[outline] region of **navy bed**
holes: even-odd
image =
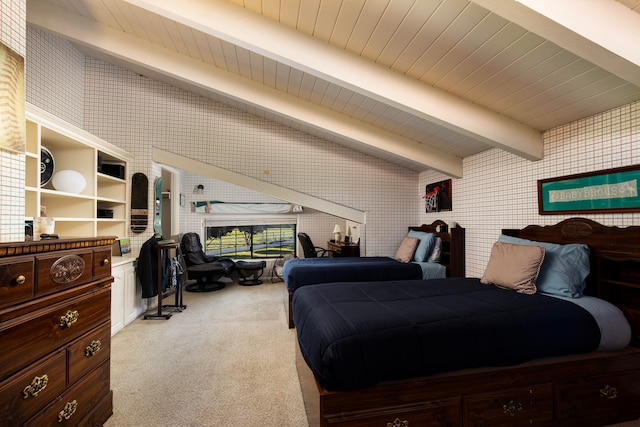
[[[541,425],[557,427],[595,427],[638,419],[640,412],[640,291],[637,285],[640,260],[640,226],[610,227],[585,218],[570,218],[553,225],[501,230],[503,235],[531,241],[534,246],[545,247],[545,257],[536,282],[537,292],[532,295],[483,283],[478,279],[449,275],[449,279],[356,283],[331,283],[301,287],[295,292],[293,305],[297,336],[296,366],[310,427],[384,425],[474,426],[485,425]],[[585,272],[583,264],[567,260],[566,252],[572,244],[577,254],[588,247],[588,270],[581,297],[553,293],[547,282],[559,264],[567,264],[563,272],[580,271],[562,286],[582,280]],[[514,257],[505,260],[495,256],[493,248],[485,274],[496,261],[509,275],[519,269]],[[520,254],[533,251],[523,245],[519,247]],[[559,284],[557,274],[549,283]],[[529,266],[532,258],[526,258],[524,263]],[[565,255],[556,257],[558,248]],[[498,240],[494,246],[506,246]]]
[[[402,280],[423,279],[422,267],[417,263],[404,263],[388,257],[354,257],[330,258],[297,258],[289,260],[284,264],[282,273],[285,284],[289,291],[295,292],[299,287],[312,284],[336,282],[370,281],[375,280],[379,281],[392,280]]]
[[[282,275],[289,294],[289,301],[288,320],[289,328],[294,328],[292,312],[292,300],[294,292],[300,287],[313,284],[348,281],[394,280],[392,279],[404,280],[419,279],[423,278],[423,268],[417,263],[404,263],[388,257],[347,257],[337,258],[329,257],[327,258],[296,258],[288,260],[283,266]],[[439,274],[444,274],[444,267],[434,263],[434,267],[443,267]]]
[[[590,352],[597,349],[601,338],[598,323],[585,309],[568,301],[540,294],[527,295],[482,284],[476,278],[449,278],[445,279],[358,283],[345,282],[308,286],[298,289],[294,295],[293,313],[301,353],[321,385],[329,390],[348,390],[368,387],[383,381],[403,379],[460,369],[487,366],[507,366],[538,358]]]
[[[437,230],[448,225],[443,221],[437,220],[430,224],[425,224],[415,227],[408,227],[409,231],[429,233],[441,240],[441,255],[438,262],[421,262],[413,261],[405,263],[390,257],[380,256],[360,257],[295,258],[287,261],[284,265],[282,271],[282,276],[289,295],[288,320],[289,328],[294,328],[292,309],[293,294],[302,286],[324,283],[339,282],[360,282],[398,280],[434,279],[448,277],[463,277],[465,272],[465,228],[457,227],[442,232]]]

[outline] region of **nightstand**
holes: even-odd
[[[327,241],[328,252],[328,256],[333,257],[360,257],[360,248],[358,244],[354,244],[342,242]]]

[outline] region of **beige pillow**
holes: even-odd
[[[499,241],[494,243],[488,264],[481,279],[481,283],[486,284],[491,284],[502,288],[515,290],[520,293],[531,294],[537,293],[535,283],[545,256],[545,247],[538,245],[523,245],[507,243]]]
[[[399,261],[405,263],[410,262],[413,258],[414,253],[416,249],[419,239],[414,237],[405,236],[398,249],[397,250],[395,258]]]

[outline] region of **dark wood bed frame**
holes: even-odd
[[[521,230],[502,230],[506,234],[527,239],[564,244],[571,243],[587,243],[591,249],[591,270],[586,293],[608,300],[622,309],[631,324],[633,332],[632,345],[618,352],[601,352],[565,357],[542,359],[511,367],[472,369],[379,384],[370,388],[352,391],[328,391],[320,386],[297,349],[296,362],[307,415],[310,426],[379,426],[383,427],[446,426],[450,427],[529,426],[595,427],[640,418],[640,313],[640,226],[622,228],[604,226],[588,219],[572,218],[551,226],[529,226]]]
[[[448,224],[441,220],[437,220],[430,224],[424,224],[418,227],[408,227],[409,230],[421,231],[434,234],[442,240],[442,247],[441,258],[439,263],[445,266],[447,270],[447,277],[464,277],[466,265],[465,262],[465,229],[458,226],[447,230]],[[447,231],[437,231],[438,226]]]
[[[447,277],[464,277],[465,273],[465,229],[458,226],[448,231],[436,231],[437,227],[447,227],[447,223],[440,220],[436,220],[432,224],[408,227],[409,230],[423,231],[434,234],[442,239],[442,249],[440,263],[446,267]],[[293,292],[288,290],[288,320],[289,328],[294,328],[292,306]]]

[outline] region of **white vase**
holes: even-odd
[[[52,185],[56,190],[64,192],[77,194],[83,192],[86,186],[86,180],[83,175],[76,171],[72,170],[62,170],[56,173],[55,173],[52,179]]]

